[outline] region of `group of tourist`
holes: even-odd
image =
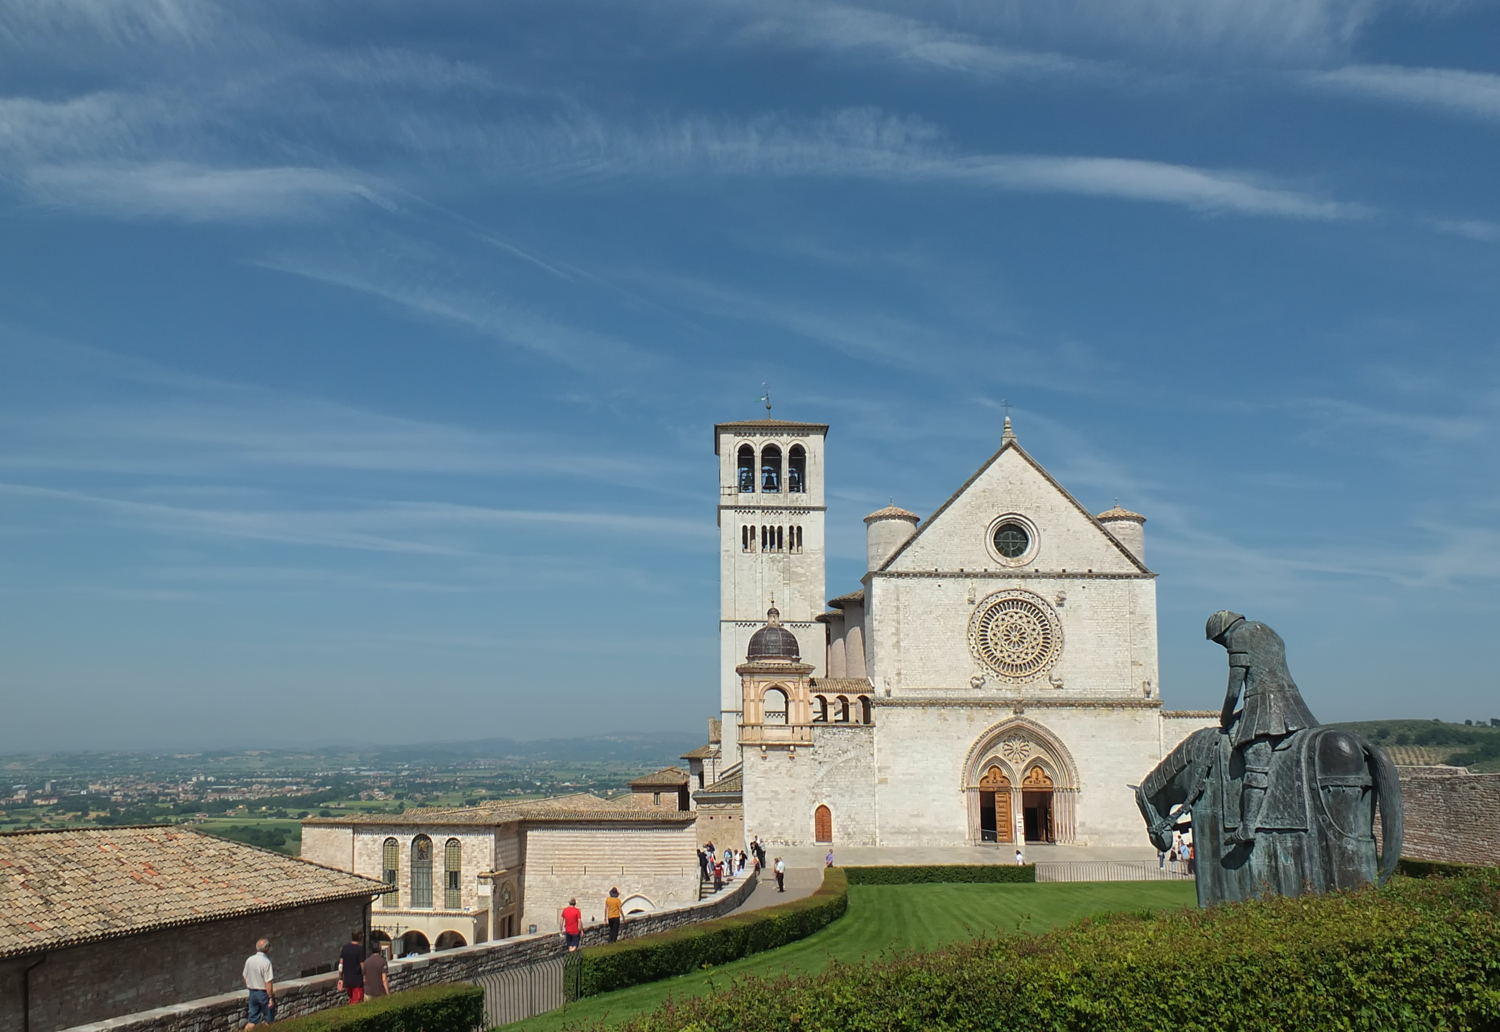
[[[762,863],[758,855],[751,860],[743,850],[739,851],[729,848],[717,851],[714,843],[710,842],[698,848],[697,853],[699,862],[701,881],[706,882],[713,882],[715,892],[720,891],[726,881],[733,881],[736,875],[745,871],[748,862],[753,862],[755,870],[759,870]]]
[[[363,931],[356,928],[351,931],[349,941],[341,948],[336,965],[339,975],[336,989],[347,996],[350,1006],[367,999],[388,995],[390,991],[387,962],[380,948],[366,949],[363,943]],[[245,1029],[252,1029],[257,1025],[274,1023],[277,1008],[270,940],[262,937],[256,944],[256,952],[247,959],[241,975],[248,992],[248,1013]]]
[[[1169,850],[1158,850],[1158,864],[1160,870],[1166,870],[1169,863],[1173,872],[1192,876],[1196,876],[1196,850],[1192,841],[1177,833]]]

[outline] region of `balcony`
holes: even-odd
[[[809,725],[762,724],[758,725],[739,725],[739,742],[745,746],[782,747],[811,746],[813,741],[813,728]]]

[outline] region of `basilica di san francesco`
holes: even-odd
[[[776,845],[937,846],[1031,841],[1137,847],[1144,841],[1133,787],[1174,745],[1217,714],[1165,710],[1159,693],[1155,577],[1146,562],[1144,516],[1119,507],[1092,514],[1020,445],[1007,417],[999,448],[927,519],[893,505],[865,516],[868,566],[861,583],[829,599],[825,584],[826,440],[828,425],[769,419],[717,424],[721,578],[719,739],[690,755],[699,818]]]

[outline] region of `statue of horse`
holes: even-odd
[[[1287,735],[1273,754],[1268,788],[1256,824],[1255,841],[1237,844],[1227,841],[1239,821],[1243,766],[1228,733],[1217,727],[1201,729],[1184,740],[1149,773],[1135,793],[1153,845],[1162,850],[1171,847],[1173,831],[1191,827],[1195,849],[1198,902],[1201,907],[1266,895],[1298,895],[1386,882],[1400,858],[1403,824],[1400,789],[1395,767],[1380,749],[1354,733],[1318,725]],[[1382,838],[1377,851],[1374,819],[1380,812]]]

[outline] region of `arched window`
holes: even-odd
[[[802,493],[806,491],[806,451],[801,445],[793,445],[790,449],[788,455],[787,486],[788,493]]]
[[[738,467],[737,472],[737,482],[738,490],[743,493],[749,493],[755,491],[755,459],[753,446],[745,444],[739,448],[737,458]]]
[[[779,525],[776,529],[776,551],[784,551],[784,528]]]
[[[764,723],[771,724],[787,724],[787,717],[788,697],[786,692],[778,688],[770,688],[763,695]]]
[[[801,552],[803,548],[803,533],[802,528],[800,525],[795,528],[796,544],[796,551]]]
[[[752,552],[752,540],[753,528],[747,525],[742,527],[742,552]]]
[[[850,718],[850,710],[848,697],[840,696],[837,699],[838,722],[844,723],[848,723]]]
[[[825,805],[819,805],[815,811],[815,842],[819,844],[831,844],[833,840],[833,834],[831,810]]]
[[[460,840],[451,837],[445,844],[445,856],[444,909],[451,910],[461,909],[462,905],[461,878],[462,866],[462,853]]]
[[[382,906],[396,909],[399,905],[398,877],[399,873],[399,842],[395,837],[384,839],[382,850],[382,880],[393,888],[382,896]]]
[[[760,530],[761,544],[761,550],[763,551],[767,550],[767,535],[769,528],[764,526],[762,526]]]
[[[814,722],[827,722],[829,715],[829,707],[827,697],[820,695],[815,697],[815,703],[817,710],[814,716]]]
[[[413,840],[411,848],[411,907],[416,909],[433,907],[433,845],[431,839],[424,835],[419,835]]]
[[[772,493],[779,493],[781,489],[782,473],[782,457],[780,449],[774,445],[768,445],[762,450],[761,465],[761,488],[763,492]]]
[[[861,696],[859,700],[860,704],[861,722],[867,725],[872,723],[872,704],[869,696]]]

